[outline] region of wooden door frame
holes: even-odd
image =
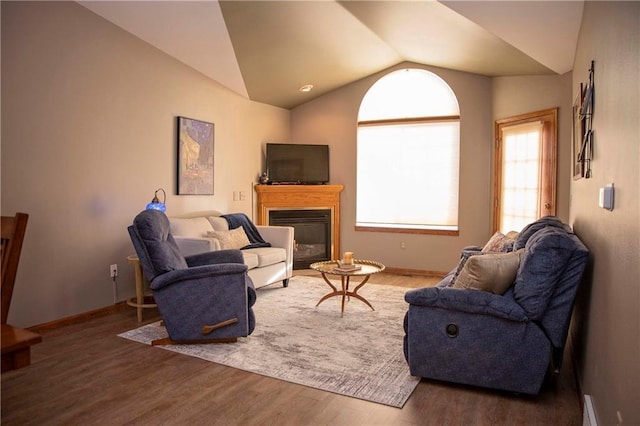
[[[557,160],[558,154],[557,150],[558,128],[558,107],[496,120],[494,128],[494,148],[493,187],[493,232],[498,231],[500,224],[499,218],[501,214],[502,160],[502,150],[501,146],[502,128],[539,121],[543,123],[542,138],[541,169],[541,175],[546,177],[545,184],[540,193],[546,193],[551,201],[547,214],[555,215],[557,204]]]

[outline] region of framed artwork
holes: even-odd
[[[581,114],[584,95],[583,84],[580,82],[579,90],[574,100],[573,109],[572,147],[573,175],[574,180],[584,177],[584,162],[580,155],[582,149],[583,141],[585,134],[585,124]]]
[[[582,120],[583,136],[580,151],[579,151],[577,160],[582,164],[583,173],[583,177],[587,178],[591,178],[591,168],[593,137],[594,132],[592,126],[592,122],[594,106],[594,61],[591,61],[591,65],[589,71],[589,80],[584,90],[582,100],[582,105],[580,111],[580,119]]]
[[[185,117],[178,117],[177,132],[177,142],[178,146],[177,159],[177,195],[214,195],[214,124]]]

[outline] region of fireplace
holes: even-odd
[[[280,221],[279,224],[286,224],[294,227],[294,237],[296,241],[298,250],[294,250],[294,264],[295,269],[307,268],[313,262],[338,258],[340,251],[340,194],[343,189],[343,185],[266,185],[258,184],[254,187],[257,194],[257,225],[264,225],[273,224],[273,217]],[[302,212],[302,221],[295,218],[291,221],[290,212]],[[328,213],[330,217],[318,219],[319,212]],[[311,237],[312,234],[320,234],[325,238],[321,240],[316,236]],[[323,255],[318,255],[321,250]]]
[[[279,209],[268,211],[269,225],[282,226],[292,226],[294,229],[294,236],[295,242],[293,256],[294,260],[293,269],[306,269],[312,263],[331,259],[332,213],[331,209]]]

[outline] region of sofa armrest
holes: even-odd
[[[259,232],[265,241],[269,242],[274,247],[284,248],[285,249],[293,247],[294,233],[294,228],[287,226],[256,226]]]
[[[292,270],[293,264],[294,229],[293,227],[287,226],[255,226],[265,241],[270,243],[274,247],[283,248],[286,252],[286,258],[287,268]]]
[[[472,255],[482,253],[483,246],[477,246],[473,245],[471,246],[466,246],[461,250],[460,255],[461,258],[466,257],[464,256],[468,257]]]
[[[173,236],[180,251],[185,257],[195,254],[220,250],[220,246],[218,240],[214,238],[205,238],[183,237]]]
[[[503,296],[478,290],[469,289],[447,288],[429,287],[408,291],[405,295],[405,301],[413,306],[430,307],[475,314],[483,314],[514,321],[524,322],[528,322],[529,319],[525,312],[513,299],[510,292]]]

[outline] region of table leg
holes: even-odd
[[[352,296],[362,301],[363,302],[373,310],[375,311],[375,310],[371,304],[363,297],[361,295],[357,294],[357,292],[360,288],[366,284],[370,277],[370,275],[367,275],[359,284],[354,290],[353,292],[348,292],[347,290],[347,296]]]
[[[329,298],[336,296],[341,296],[341,317],[344,314],[345,300],[348,300],[352,296],[363,302],[373,310],[376,311],[373,307],[364,297],[357,293],[360,288],[366,284],[370,277],[370,275],[364,276],[363,280],[355,287],[353,291],[349,291],[350,279],[350,275],[341,275],[341,288],[340,290],[330,282],[325,273],[320,273],[325,282],[331,287],[332,291],[322,297],[316,305],[316,307]]]
[[[341,317],[342,317],[344,313],[345,299],[347,295],[349,284],[349,276],[346,276],[342,275],[341,278],[342,291],[341,310]]]
[[[136,308],[138,322],[142,322],[143,309],[156,307],[156,303],[145,303],[145,296],[144,292],[146,280],[144,276],[143,271],[137,256],[129,256],[127,259],[130,264],[134,267],[135,281],[135,290],[136,294],[135,298],[131,298],[126,301],[128,305]]]
[[[326,275],[326,274],[321,272],[321,275],[325,282],[331,287],[333,291],[329,293],[322,297],[316,305],[316,308],[321,303],[327,299],[334,296],[340,295],[343,293],[337,289],[329,280]]]
[[[137,318],[138,322],[142,322],[142,306],[144,303],[143,275],[141,268],[139,265],[135,269],[135,282],[136,300]]]

